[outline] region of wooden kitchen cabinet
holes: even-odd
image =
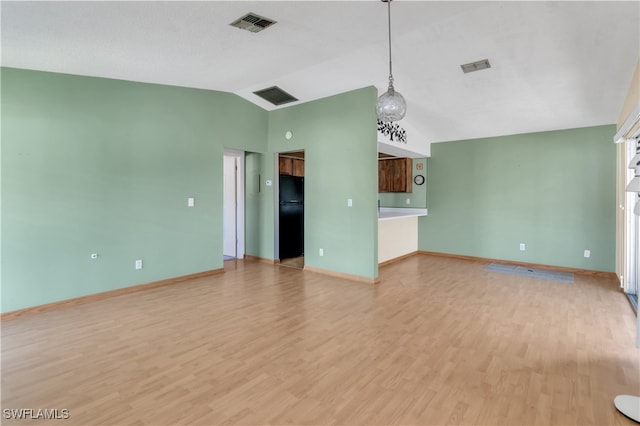
[[[293,176],[302,177],[304,177],[304,160],[300,159],[293,159]]]
[[[300,177],[304,177],[304,160],[288,157],[279,157],[279,174],[290,175]]]
[[[288,157],[279,157],[279,172],[280,174],[289,175],[293,175],[293,159]]]
[[[378,160],[379,192],[412,192],[412,158],[390,158],[388,159],[382,159]]]

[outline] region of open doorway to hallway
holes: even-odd
[[[278,249],[280,265],[298,268],[304,268],[304,236],[305,232],[304,221],[304,193],[305,189],[304,180],[304,172],[305,158],[304,151],[280,153],[278,157],[278,173],[279,179],[278,196]]]

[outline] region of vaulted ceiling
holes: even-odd
[[[387,5],[379,0],[351,1],[219,1],[61,2],[1,1],[2,66],[14,67],[226,91],[233,92],[268,110],[277,108],[254,95],[253,91],[277,85],[303,102],[375,84],[381,94],[386,89],[388,72],[387,43]],[[393,64],[396,89],[405,96],[409,108],[405,120],[422,140],[435,142],[616,123],[640,53],[640,2],[578,1],[546,2],[420,1],[396,0],[391,4],[392,20]],[[228,24],[250,11],[278,22],[258,34],[240,30]],[[464,75],[459,65],[483,59],[489,59],[492,68]]]

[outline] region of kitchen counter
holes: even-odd
[[[378,263],[384,263],[414,253],[418,251],[418,217],[427,215],[427,209],[411,208],[380,208],[378,227]]]
[[[379,213],[379,220],[385,220],[403,218],[412,217],[427,216],[427,208],[395,208],[381,207]]]

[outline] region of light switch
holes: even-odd
[[[188,207],[194,207],[195,203],[195,201],[193,197],[189,197],[188,200]]]
[[[348,207],[352,207],[353,203],[351,198],[350,197],[347,201],[347,205]]]
[[[266,186],[272,186],[272,180],[266,180]]]

